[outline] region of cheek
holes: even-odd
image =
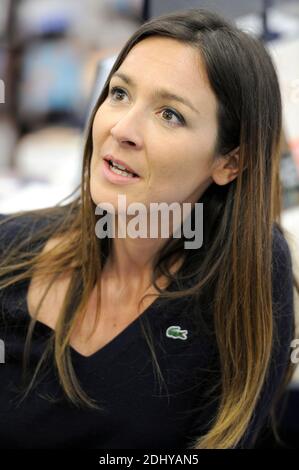
[[[156,191],[164,197],[166,196],[170,199],[176,200],[176,198],[183,199],[187,198],[189,194],[193,192],[210,177],[210,156],[208,149],[201,147],[200,141],[196,146],[193,142],[191,147],[189,140],[189,146],[185,143],[182,145],[169,145],[165,148],[164,153],[156,149],[157,154],[165,156],[158,160],[155,157],[152,167],[151,189]],[[177,150],[170,153],[169,150],[171,147]]]
[[[103,131],[103,120],[102,116],[103,116],[102,112],[99,110],[98,110],[95,116],[93,123],[92,130],[92,134],[93,142],[95,143]]]
[[[109,114],[106,109],[105,111],[105,106],[103,103],[98,109],[95,115],[93,122],[92,137],[95,143],[102,136],[106,135],[109,130],[110,130],[112,126],[112,122],[109,121]]]
[[[151,155],[154,156],[150,159],[151,161],[152,173],[154,177],[160,181],[163,179],[163,183],[167,185],[172,184],[178,181],[181,183],[184,178],[188,178],[194,174],[194,158],[189,158],[192,154],[192,150],[189,150],[187,146],[173,142],[170,142],[166,144],[168,145],[158,146],[151,150]]]

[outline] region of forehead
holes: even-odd
[[[141,77],[146,75],[145,72],[154,74],[158,72],[162,75],[159,77],[152,76],[151,79],[155,78],[159,81],[161,77],[165,78],[172,82],[174,81],[184,86],[193,85],[209,86],[208,80],[203,62],[201,58],[200,51],[186,44],[171,38],[151,37],[143,40],[135,45],[130,51],[118,70],[134,71]]]
[[[149,37],[136,44],[130,51],[120,66],[118,70],[130,76],[140,87],[143,84],[150,89],[161,87],[168,89],[191,99],[194,105],[201,106],[208,101],[213,109],[216,110],[216,98],[210,86],[206,72],[205,66],[199,50],[172,38],[156,37]]]

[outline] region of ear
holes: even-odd
[[[227,154],[222,156],[218,157],[214,164],[211,176],[215,183],[219,185],[223,185],[227,184],[237,177],[239,170],[239,146]]]

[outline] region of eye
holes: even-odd
[[[177,120],[180,125],[185,125],[185,119],[179,113],[175,111],[170,108],[165,108],[162,110],[162,114],[166,112],[171,114],[176,117]],[[120,101],[122,101],[122,99],[117,99],[116,96],[120,94],[126,94],[125,90],[122,89],[122,88],[115,86],[114,88],[113,86],[109,92],[109,95],[112,96],[113,100]],[[171,125],[175,125],[176,124],[168,119],[165,120],[171,124]]]
[[[174,111],[170,108],[166,108],[161,112],[164,113],[166,112],[171,114],[175,116],[180,124],[184,125],[185,123],[185,121],[183,117],[178,113]],[[167,120],[168,122],[172,123],[171,121]]]
[[[125,92],[122,88],[116,87],[112,87],[109,93],[109,95],[111,95],[114,99],[115,93],[125,93]],[[118,101],[120,100],[115,100]]]

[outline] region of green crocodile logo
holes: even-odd
[[[166,332],[166,336],[171,338],[178,339],[186,340],[187,338],[188,330],[181,330],[181,327],[179,326],[172,326],[168,327]]]

